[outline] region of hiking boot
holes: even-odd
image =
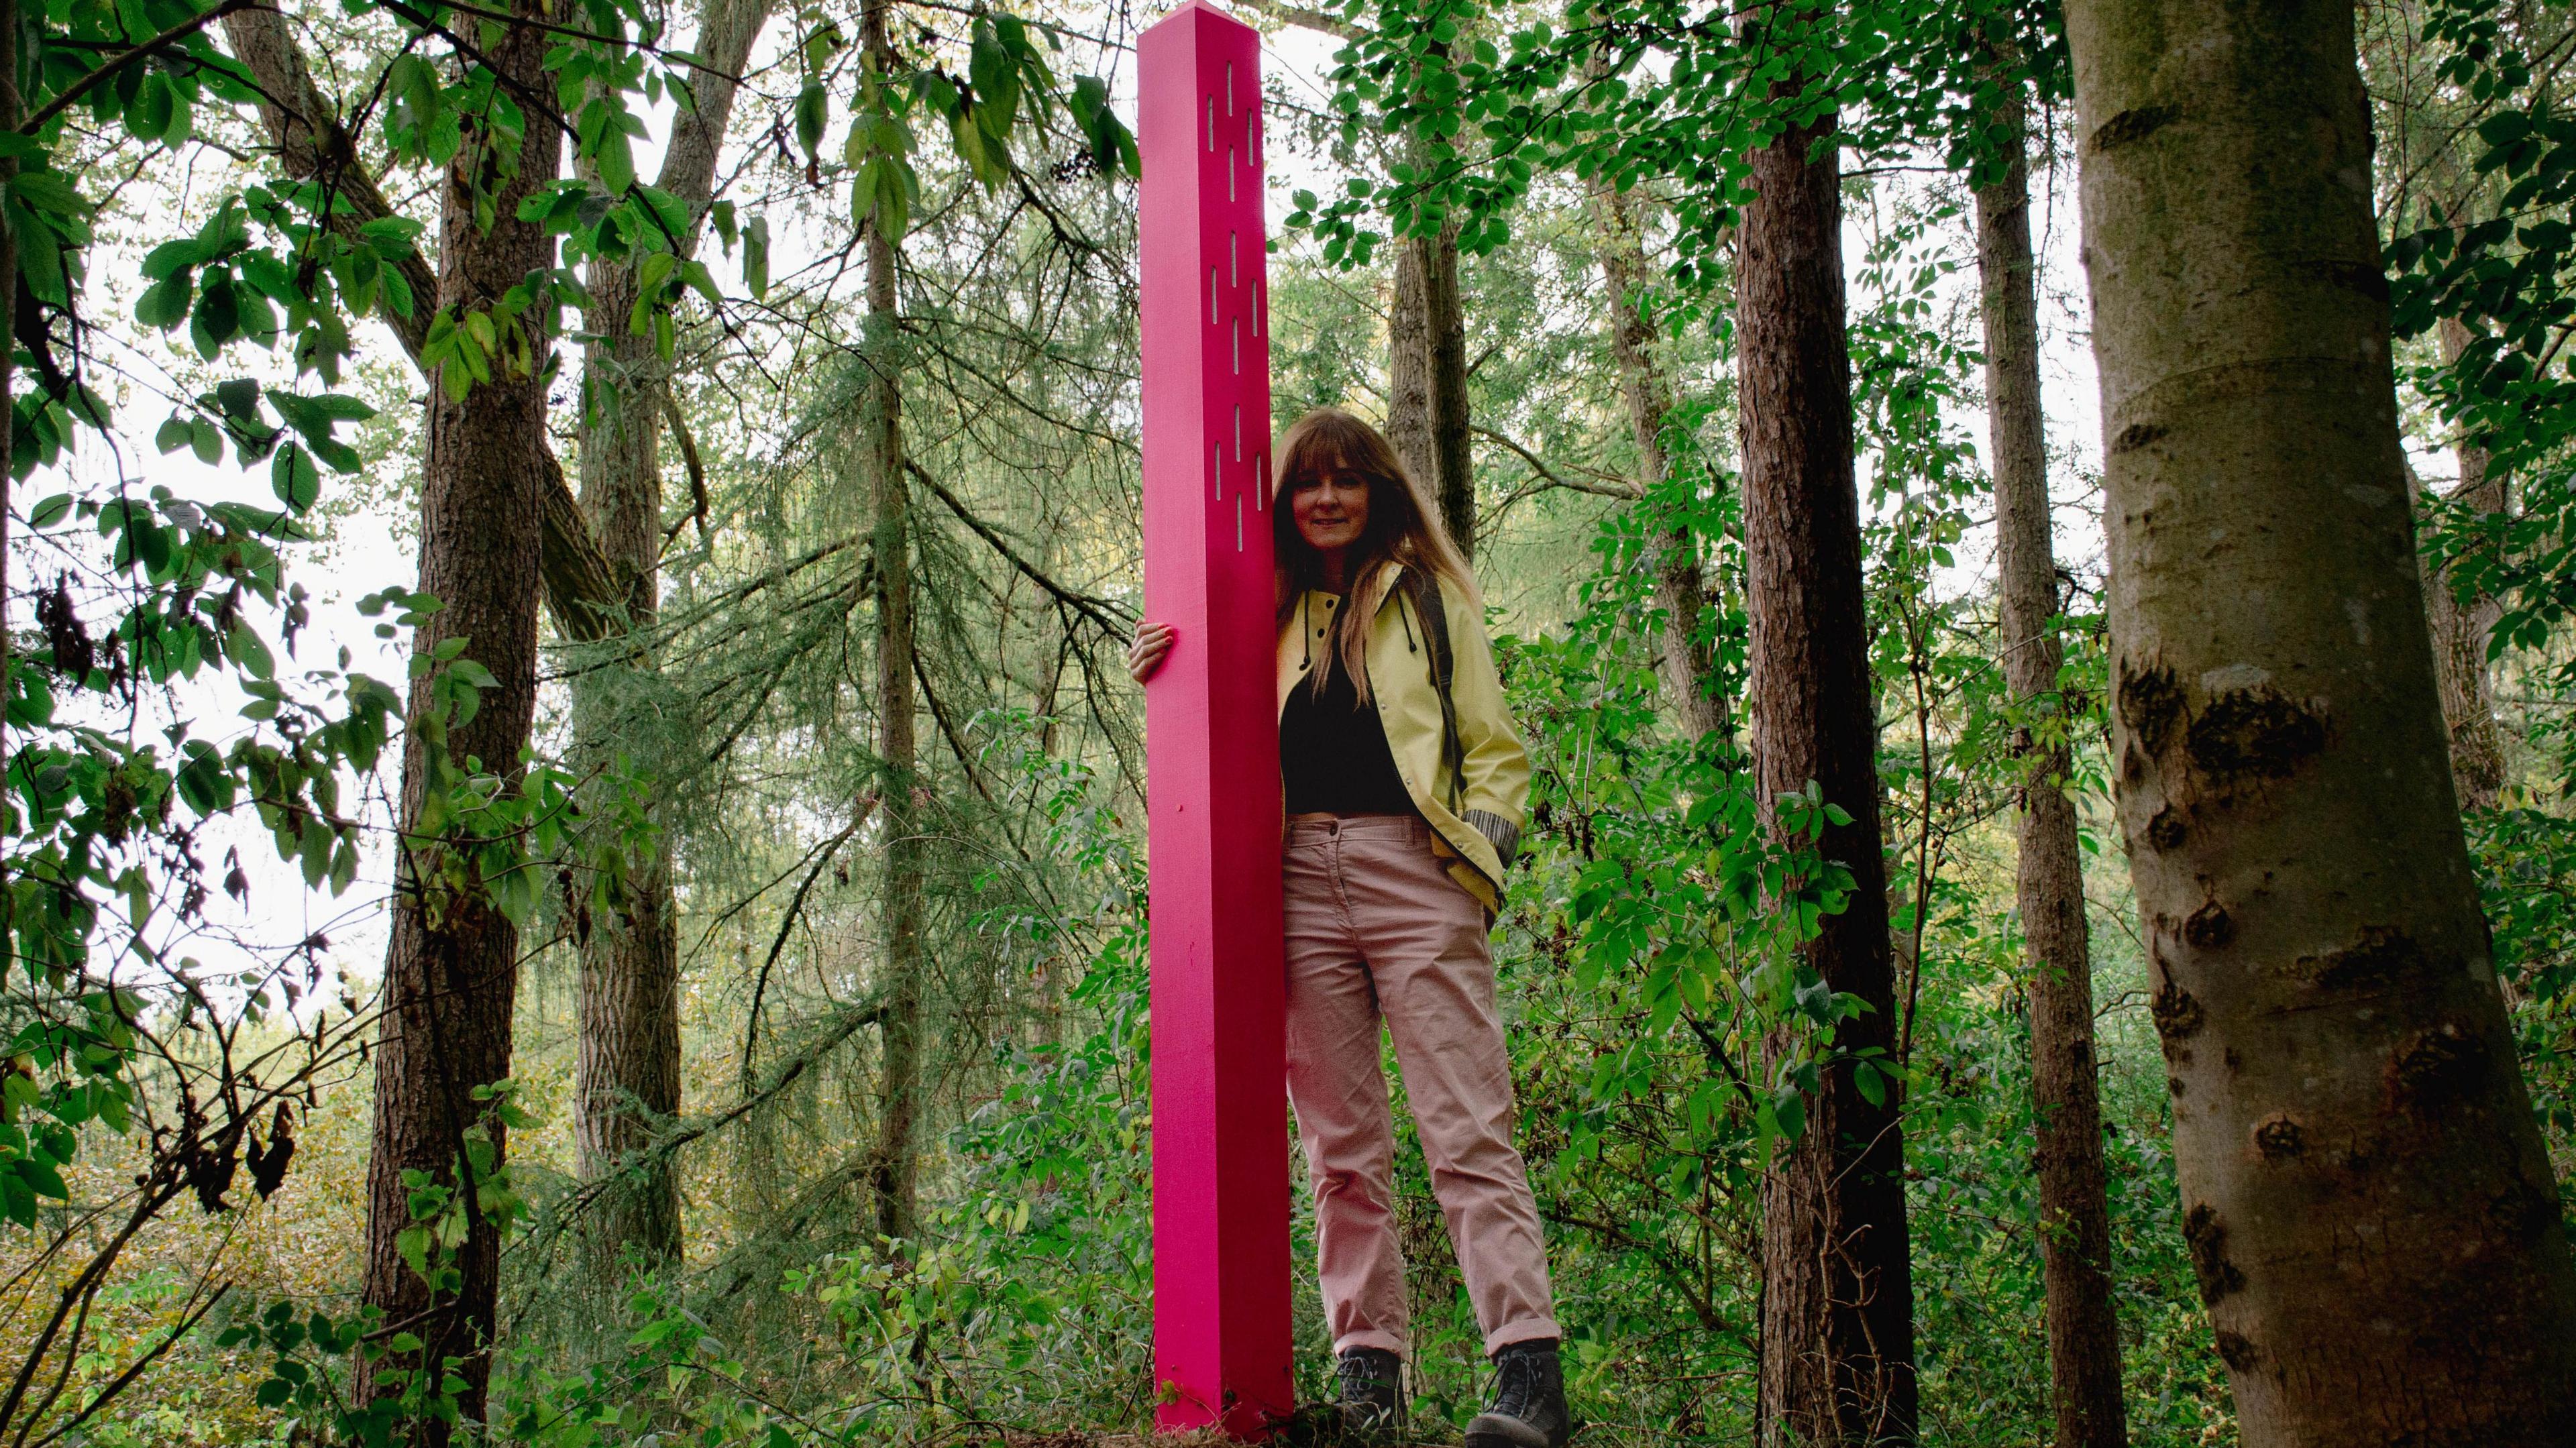
[[[1338,1360],[1338,1399],[1344,1442],[1359,1444],[1392,1444],[1399,1441],[1404,1427],[1405,1406],[1401,1381],[1401,1359],[1395,1352],[1380,1348],[1356,1347],[1343,1351]]]
[[[1484,1411],[1469,1423],[1465,1437],[1466,1448],[1563,1448],[1571,1433],[1557,1341],[1541,1340],[1507,1345],[1493,1356],[1496,1372],[1492,1395]]]

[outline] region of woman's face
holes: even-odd
[[[1349,549],[1364,535],[1369,519],[1371,484],[1367,475],[1344,468],[1334,468],[1300,482],[1291,492],[1291,513],[1297,529],[1307,544],[1322,553]]]

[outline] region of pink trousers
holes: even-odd
[[[1326,1322],[1337,1354],[1357,1346],[1407,1352],[1407,1298],[1393,1216],[1391,1107],[1380,1055],[1380,1020],[1390,1029],[1429,1173],[1489,1354],[1513,1342],[1557,1337],[1542,1231],[1523,1159],[1513,1145],[1514,1097],[1482,905],[1447,875],[1431,849],[1431,829],[1418,816],[1292,818],[1282,854],[1286,941],[1288,1081],[1313,1192]]]

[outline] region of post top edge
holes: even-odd
[[[1241,27],[1248,31],[1254,28],[1225,9],[1206,0],[1183,0],[1148,28],[1148,32],[1197,16],[1203,16]]]

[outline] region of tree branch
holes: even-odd
[[[166,50],[218,20],[236,12],[252,8],[268,8],[259,0],[225,0],[214,8],[172,26],[152,38],[112,56],[68,86],[17,128],[20,135],[33,135],[99,85],[114,78],[127,65],[140,58]]]
[[[1601,496],[1633,501],[1643,498],[1643,489],[1638,484],[1624,480],[1584,481],[1567,478],[1552,469],[1534,453],[1514,440],[1487,427],[1477,426],[1473,429],[1477,434],[1515,454],[1552,486]]]
[[[905,468],[934,493],[953,513],[1018,571],[1033,581],[1062,604],[1083,614],[1109,635],[1125,633],[1127,609],[1117,603],[1071,589],[1059,583],[1020,556],[996,530],[976,517],[949,491],[908,458]]]
[[[746,1092],[752,1087],[758,1033],[767,983],[797,920],[801,917],[804,900],[840,847],[864,826],[873,813],[880,797],[872,792],[861,799],[851,821],[825,844],[788,904],[775,939],[756,978],[749,1009],[740,1075]]]
[[[1347,41],[1357,38],[1362,32],[1359,27],[1339,17],[1306,7],[1287,3],[1282,0],[1239,0],[1243,6],[1276,21],[1334,36]]]

